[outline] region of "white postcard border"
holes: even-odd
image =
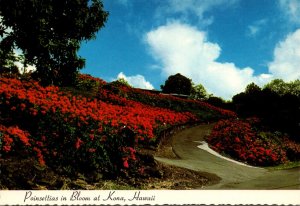
[[[3,190],[0,193],[0,205],[146,205],[171,205],[194,204],[217,205],[222,204],[239,205],[243,204],[286,205],[300,205],[300,190],[17,190],[13,191]]]

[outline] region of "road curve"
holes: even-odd
[[[205,136],[211,132],[213,125],[209,124],[210,125],[202,125],[187,129],[177,133],[172,137],[171,141],[172,148],[178,159],[172,159],[160,157],[155,157],[156,160],[165,163],[197,171],[209,173],[216,175],[221,178],[220,182],[216,184],[207,186],[201,189],[300,189],[300,169],[298,168],[284,170],[270,171],[264,168],[248,167],[223,159],[197,147],[200,141],[203,141]]]

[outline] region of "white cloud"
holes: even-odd
[[[13,63],[16,65],[14,66],[17,66],[20,73],[23,74],[24,72],[26,73],[36,71],[36,67],[33,65],[27,65],[24,69],[24,64],[18,61]]]
[[[22,74],[25,72],[26,73],[36,71],[36,66],[34,65],[26,65],[25,69],[24,66],[24,62],[23,64],[20,60],[15,62],[14,61],[14,65],[18,67],[19,72]],[[13,52],[14,50],[14,55],[17,57],[19,57],[23,55],[23,51],[20,49],[14,49]]]
[[[288,35],[285,40],[282,41],[278,43],[274,51],[274,60],[270,63],[269,64],[269,71],[277,78],[281,78],[287,81],[298,79],[300,79],[300,29],[299,29],[294,32]]]
[[[155,88],[153,86],[148,80],[147,82],[145,78],[144,77],[144,76],[138,74],[133,76],[127,76],[122,72],[120,72],[117,77],[117,79],[123,78],[124,79],[131,85],[136,88],[147,89],[151,90]]]
[[[125,6],[128,4],[128,0],[117,0],[118,3]]]
[[[289,17],[290,21],[297,23],[300,23],[300,1],[298,0],[280,0],[279,3],[279,5],[282,11]]]
[[[163,6],[159,7],[157,11],[156,12],[156,16],[160,18],[165,18],[166,15],[169,14],[173,15],[174,14],[180,15],[180,19],[184,21],[187,20],[190,15],[194,15],[199,19],[199,23],[203,25],[208,25],[212,23],[213,21],[213,17],[204,17],[205,13],[216,7],[223,8],[225,8],[236,4],[239,0],[165,0],[167,1],[163,1]]]
[[[180,73],[192,79],[195,84],[201,83],[209,92],[229,100],[233,95],[243,91],[248,83],[255,82],[260,85],[261,85],[270,80],[271,76],[266,74],[264,74],[257,76],[254,75],[254,70],[248,67],[244,68],[239,68],[233,63],[220,63],[217,60],[220,55],[221,49],[219,45],[208,41],[206,33],[198,30],[195,27],[177,22],[173,22],[146,33],[145,40],[150,47],[150,51],[154,58],[162,64],[162,74],[165,78],[176,73]]]
[[[247,31],[247,35],[253,37],[259,34],[259,33],[265,25],[266,25],[267,21],[266,19],[262,19],[257,21],[256,21],[252,24],[248,26]]]
[[[4,17],[0,16],[0,28],[3,29],[4,29],[4,31],[3,36],[0,36],[0,41],[1,41],[6,37],[13,31],[11,27],[7,27],[4,25],[3,24],[3,18]]]
[[[258,33],[259,29],[259,27],[253,25],[249,25],[251,26],[248,26],[248,33],[249,31],[248,35],[250,36],[254,36]]]
[[[13,63],[15,64],[13,65],[17,66],[18,69],[21,74],[25,72],[29,72],[36,71],[36,67],[33,65],[27,65],[25,69],[24,66],[23,62],[17,61]],[[3,21],[2,18],[4,18],[0,16],[0,27],[4,27],[5,28],[4,32],[3,36],[0,36],[0,42],[6,37],[13,31],[11,27],[6,28],[3,26],[2,21]],[[23,53],[20,49],[14,49],[13,52],[14,52],[14,56],[19,57],[24,54]]]

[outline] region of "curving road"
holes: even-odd
[[[207,186],[201,189],[300,189],[300,168],[296,168],[285,170],[270,171],[264,168],[250,167],[244,166],[224,159],[216,156],[202,149],[198,148],[199,142],[204,140],[204,137],[210,133],[213,125],[202,125],[184,130],[174,135],[171,141],[173,151],[178,158],[176,159],[172,159],[160,157],[155,157],[156,160],[165,163],[197,171],[205,172],[216,175],[221,178],[220,182],[217,184]]]

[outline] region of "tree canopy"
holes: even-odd
[[[289,82],[285,82],[281,79],[275,79],[270,82],[271,83],[266,84],[264,88],[270,89],[270,90],[275,92],[281,96],[288,94],[296,95],[296,96],[300,97],[300,81],[299,79],[294,81]]]
[[[132,87],[126,79],[121,77],[122,78],[119,78],[116,80],[119,84],[124,85],[128,87]]]
[[[167,93],[172,93],[179,94],[190,95],[192,90],[192,80],[184,76],[179,73],[178,73],[174,75],[170,75],[167,80],[166,80],[164,85],[161,85],[162,92]]]
[[[300,129],[299,125],[300,119],[300,97],[296,92],[299,88],[299,86],[297,90],[297,85],[300,82],[296,80],[295,82],[287,83],[282,80],[273,80],[262,89],[253,83],[249,84],[246,88],[244,92],[238,94],[233,97],[232,101],[236,108],[236,112],[242,117],[248,117],[255,116],[260,117],[265,124],[269,126],[275,130],[278,130],[292,134],[296,140],[300,141],[299,134],[300,136]]]
[[[96,33],[106,22],[108,14],[103,8],[102,0],[7,0],[0,0],[0,15],[2,18],[2,25],[0,28],[0,35],[2,40],[0,46],[0,52],[2,60],[5,64],[5,58],[9,58],[14,49],[21,49],[24,55],[24,65],[31,64],[36,66],[36,76],[41,79],[44,84],[69,84],[74,78],[74,76],[79,69],[83,68],[85,63],[84,59],[78,56],[77,52],[80,47],[80,42],[94,38]],[[9,27],[10,32],[7,31]]]
[[[210,95],[207,92],[205,88],[202,84],[194,85],[192,82],[192,88],[190,96],[191,99],[201,100],[205,100],[209,98]]]
[[[261,88],[259,86],[252,82],[251,84],[250,82],[250,84],[246,86],[245,93],[250,94],[255,94],[261,92]]]

